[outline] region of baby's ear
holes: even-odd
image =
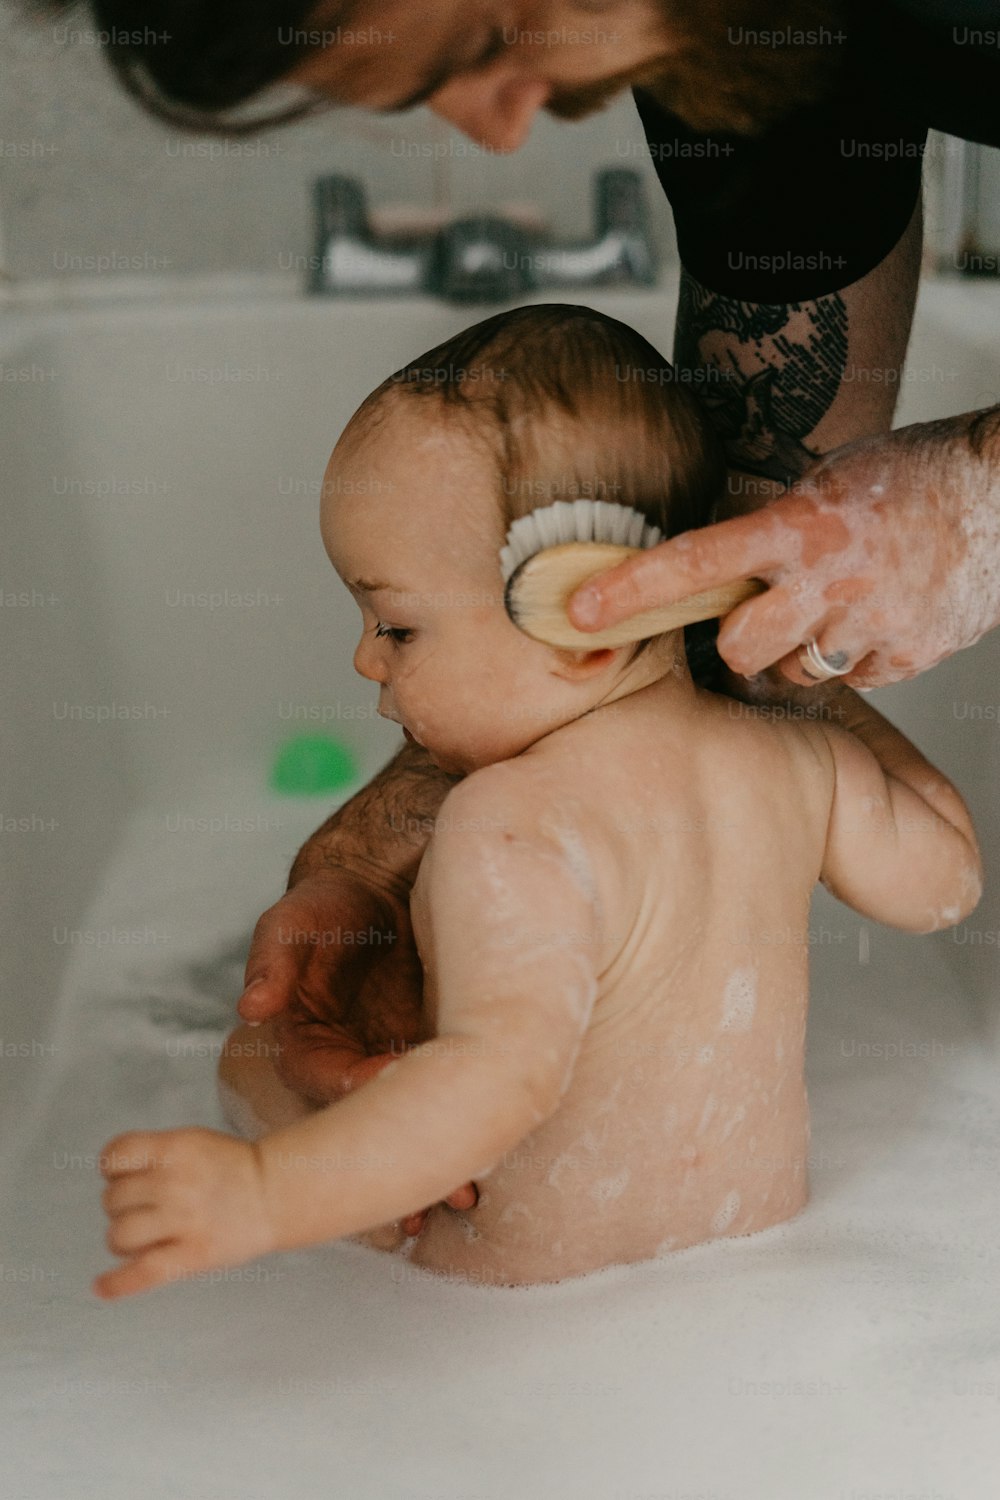
[[[554,674],[567,680],[576,681],[584,680],[606,669],[625,647],[605,648],[575,649],[553,648],[553,663],[552,670]]]

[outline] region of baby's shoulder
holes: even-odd
[[[537,765],[529,764],[526,757],[517,757],[512,760],[497,762],[469,773],[448,792],[442,804],[435,826],[435,834],[459,831],[483,832],[505,830],[523,835],[539,827],[539,815],[545,809],[547,796],[546,779]]]
[[[601,880],[594,874],[595,846],[576,798],[565,794],[538,765],[525,766],[516,760],[478,769],[451,788],[442,804],[413,888],[422,913],[439,903],[453,911],[471,906],[479,913],[490,912],[490,920],[510,921],[517,913],[525,920],[547,916],[550,930],[582,931],[603,918],[605,899]]]
[[[590,781],[575,779],[569,769],[548,757],[523,755],[476,770],[451,789],[442,804],[427,852],[451,863],[464,862],[466,867],[487,861],[552,867],[552,856],[578,874],[581,863],[606,861],[613,851],[599,813],[592,804]]]

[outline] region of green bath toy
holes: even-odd
[[[356,781],[359,774],[355,757],[347,746],[325,735],[302,735],[289,740],[279,749],[272,768],[270,780],[271,789],[280,794],[292,796],[314,796],[343,789]]]

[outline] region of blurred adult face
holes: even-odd
[[[344,20],[335,0],[325,1],[306,25],[317,36],[316,48],[287,76],[346,105],[393,113],[423,104],[481,146],[505,154],[522,146],[540,109],[565,121],[584,118],[630,87],[639,85],[696,129],[753,132],[823,88],[837,51],[839,0],[471,0],[361,0]],[[752,39],[766,33],[772,40],[763,45]]]

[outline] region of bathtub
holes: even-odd
[[[567,1496],[611,1500],[864,1500],[874,1494],[964,1500],[993,1497],[1000,1458],[1000,1275],[992,1220],[1000,1134],[996,1080],[998,892],[998,635],[914,681],[873,697],[956,781],[978,819],[989,883],[981,908],[957,931],[914,939],[865,921],[816,892],[808,1079],[813,1118],[812,1202],[800,1217],[765,1233],[551,1287],[514,1290],[446,1283],[360,1247],[341,1244],[270,1260],[108,1307],[89,1295],[89,1279],[107,1262],[95,1156],[108,1136],[128,1128],[223,1124],[214,1096],[214,1058],[231,1021],[252,921],[279,894],[296,847],[335,805],[382,766],[399,744],[397,728],[376,717],[374,689],[352,672],[357,611],[324,557],[316,526],[320,480],[331,445],[359,400],[388,372],[481,314],[421,301],[317,303],[287,294],[8,307],[0,327],[4,435],[3,682],[6,705],[2,894],[10,917],[2,961],[6,1222],[3,1258],[10,1493],[32,1500],[190,1496],[461,1500]],[[924,282],[896,422],[928,419],[1000,401],[998,288]],[[331,733],[354,753],[358,777],[336,797],[286,799],[268,792],[269,767],[291,734]],[[669,352],[677,288],[588,298]]]

